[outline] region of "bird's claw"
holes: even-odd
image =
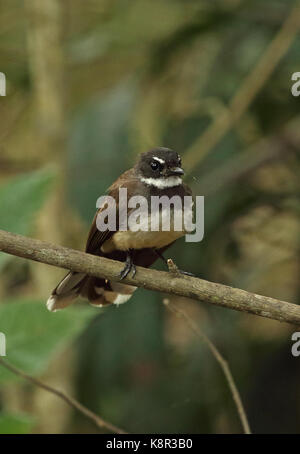
[[[196,277],[196,275],[190,272],[186,271],[185,271],[178,269],[178,272],[181,274],[186,275],[192,277]]]
[[[128,254],[126,258],[125,265],[123,269],[120,274],[120,276],[121,280],[122,280],[127,277],[127,276],[132,270],[132,277],[134,277],[136,273],[136,268],[132,260],[132,258],[130,254]]]

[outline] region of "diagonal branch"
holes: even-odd
[[[176,273],[172,273],[137,267],[137,273],[135,277],[127,276],[122,282],[152,290],[186,297],[196,300],[228,308],[298,325],[300,325],[300,306],[265,296],[255,294],[239,289],[193,277],[186,276]],[[104,278],[114,281],[120,281],[120,273],[124,265],[120,262],[55,245],[49,243],[0,230],[0,251],[17,256],[51,265],[97,277]]]
[[[167,299],[164,299],[163,304],[172,312],[183,319],[186,323],[197,336],[206,344],[216,360],[219,364],[222,370],[236,406],[239,417],[245,434],[251,434],[250,428],[246,413],[242,402],[241,397],[232,374],[228,363],[223,357],[219,351],[213,343],[200,329],[186,313],[186,312],[178,308]]]
[[[280,29],[250,73],[247,76],[229,104],[228,109],[221,114],[194,143],[184,156],[186,170],[190,171],[213,149],[232,127],[236,124],[246,111],[271,75],[280,61],[286,53],[297,36],[300,28],[300,2],[297,0],[282,25]]]
[[[77,410],[81,413],[86,417],[94,422],[96,426],[102,429],[106,429],[114,433],[121,434],[125,434],[126,432],[110,423],[106,421],[83,405],[75,399],[69,396],[63,392],[52,387],[44,383],[38,379],[27,374],[23,371],[10,364],[1,358],[0,359],[0,365],[4,367],[16,375],[41,388],[57,396],[63,400],[69,405]]]

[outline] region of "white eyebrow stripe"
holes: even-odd
[[[165,164],[165,161],[163,159],[156,157],[154,157],[152,158],[162,164]]]

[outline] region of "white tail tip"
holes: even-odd
[[[55,307],[56,305],[56,297],[52,295],[51,295],[47,301],[46,305],[48,310],[52,312],[56,312],[57,308]]]

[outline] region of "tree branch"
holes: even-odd
[[[213,343],[200,329],[187,314],[186,312],[182,310],[177,308],[174,304],[171,304],[169,300],[165,298],[163,302],[168,309],[175,314],[183,319],[186,323],[191,329],[208,347],[214,357],[220,366],[224,375],[233,399],[245,434],[251,434],[250,428],[246,413],[242,402],[241,397],[232,374],[228,363],[223,357],[217,348]]]
[[[230,129],[235,125],[245,112],[271,75],[282,58],[286,53],[297,36],[300,25],[300,2],[296,0],[295,4],[284,21],[280,29],[252,70],[247,76],[238,90],[231,100],[227,109],[220,115],[216,119],[184,154],[185,170],[190,171],[202,161],[206,156],[219,142]]]
[[[126,434],[126,432],[110,423],[105,421],[99,416],[90,410],[75,399],[67,395],[61,391],[54,388],[44,383],[38,379],[27,374],[23,371],[10,364],[1,358],[0,359],[0,365],[1,365],[16,375],[41,388],[57,396],[63,400],[69,405],[77,410],[81,413],[86,417],[94,422],[101,429],[105,428],[114,433],[121,434]]]
[[[242,290],[192,277],[172,273],[137,267],[137,273],[135,277],[127,276],[122,282],[152,290],[182,296],[212,304],[277,320],[300,325],[300,306],[268,297],[259,295]],[[85,273],[92,276],[109,279],[113,281],[120,281],[120,273],[123,268],[123,264],[103,257],[99,257],[49,243],[0,230],[0,251],[17,256],[55,266],[74,271]]]

